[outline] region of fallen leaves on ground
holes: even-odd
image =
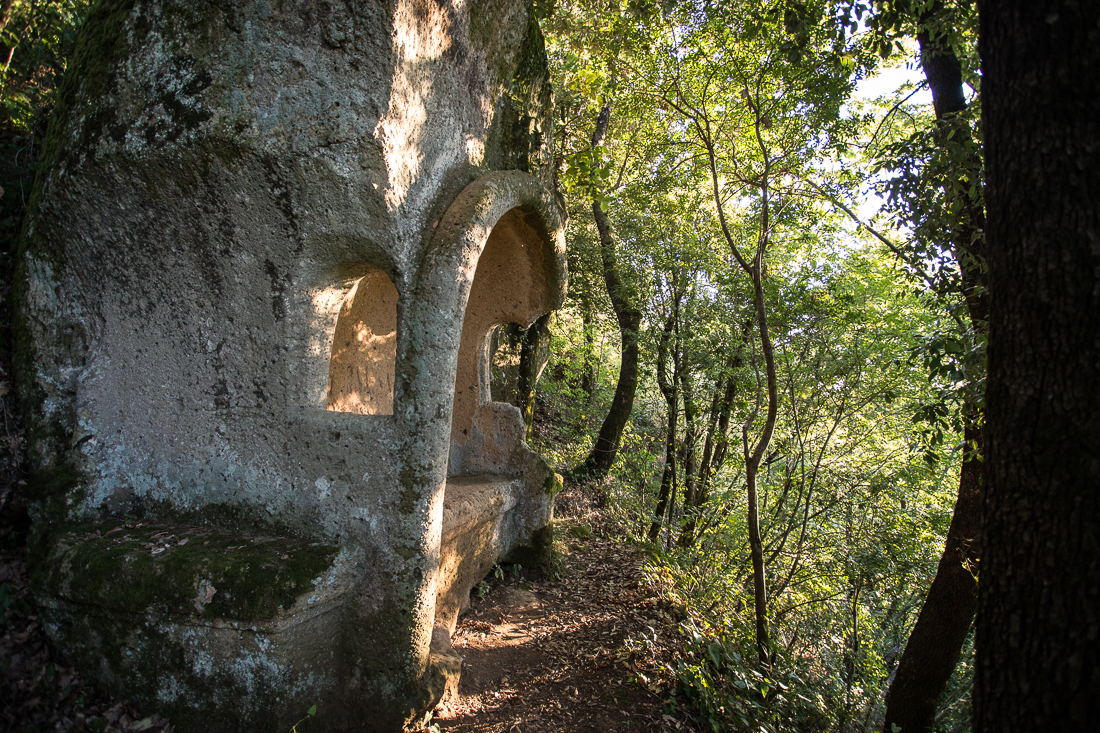
[[[18,732],[29,731],[40,732],[53,731],[107,733],[126,732],[171,733],[173,727],[160,715],[144,715],[131,706],[127,700],[116,699],[87,681],[75,669],[51,661],[41,623],[27,599],[28,578],[25,563],[20,553],[6,551],[0,554],[0,695],[0,730]]]
[[[513,578],[510,566],[484,597],[474,597],[470,611],[459,622],[451,644],[464,660],[459,692],[445,700],[430,721],[445,732],[502,733],[653,731],[689,730],[688,724],[666,713],[681,643],[674,618],[676,612],[644,580],[640,567],[645,557],[637,550],[607,538],[592,537],[570,537],[563,543],[568,553],[560,580]],[[579,524],[566,522],[565,533]]]

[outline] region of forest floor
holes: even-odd
[[[450,693],[420,730],[490,733],[684,731],[694,729],[680,716],[669,716],[674,667],[681,649],[675,610],[643,576],[643,553],[610,537],[615,528],[604,525],[587,494],[572,487],[559,496],[555,572],[504,565],[474,592],[470,610],[461,618],[452,643],[464,662],[459,689]],[[28,600],[25,549],[5,542],[0,552],[0,731],[34,732],[70,731],[171,733],[171,722],[150,710],[140,710],[85,681],[77,671],[51,659],[39,619]],[[10,538],[12,516],[6,516],[0,531]]]
[[[573,489],[558,497],[558,551],[562,553],[558,577],[539,572],[517,576],[505,565],[499,578],[492,575],[473,595],[471,609],[461,618],[451,643],[464,661],[457,695],[448,695],[430,720],[446,733],[612,733],[620,731],[691,731],[687,721],[668,715],[673,671],[681,644],[675,621],[677,613],[644,578],[642,552],[606,536],[612,528],[604,527],[579,490]]]

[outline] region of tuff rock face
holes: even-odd
[[[59,649],[131,698],[149,700],[187,730],[287,728],[313,704],[327,729],[393,730],[437,698],[452,667],[448,637],[470,588],[493,563],[511,552],[544,542],[558,479],[524,443],[519,410],[490,400],[485,336],[497,322],[528,322],[561,304],[566,283],[560,209],[548,186],[552,156],[550,99],[541,34],[525,0],[265,0],[215,3],[180,0],[103,0],[86,23],[51,124],[20,258],[16,356],[36,471],[30,486],[38,499],[32,561],[42,615]]]

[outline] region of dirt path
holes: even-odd
[[[671,610],[644,581],[639,568],[642,558],[638,552],[613,540],[574,536],[563,543],[568,551],[560,580],[535,581],[512,577],[509,565],[482,598],[474,598],[471,610],[461,619],[453,639],[454,649],[465,658],[458,696],[444,701],[432,720],[442,731],[518,733],[561,731],[589,732],[686,730],[686,725],[664,714],[677,640]]]

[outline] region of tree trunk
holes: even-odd
[[[754,288],[754,302],[762,350],[764,354],[768,394],[767,411],[764,428],[754,450],[745,456],[748,513],[748,528],[750,552],[752,562],[757,646],[761,665],[765,670],[770,670],[771,664],[770,638],[767,621],[767,596],[763,544],[759,520],[759,505],[757,479],[760,465],[771,439],[776,420],[778,407],[777,378],[772,344],[767,323],[762,282],[762,260],[765,249],[761,246],[755,259],[755,266],[751,274]],[[765,196],[762,218],[762,239],[768,230],[768,204]]]
[[[670,380],[667,373],[668,346],[672,336],[676,314],[676,306],[666,320],[659,342],[656,367],[658,386],[666,401],[667,411],[667,421],[665,451],[665,465],[653,518],[647,536],[648,540],[652,542],[658,541],[663,520],[668,504],[676,474],[676,440],[678,409],[678,401],[675,378]]]
[[[616,245],[609,218],[597,198],[591,205],[599,236],[603,274],[613,308],[619,325],[621,341],[621,363],[616,389],[609,411],[602,424],[593,448],[583,463],[569,472],[570,479],[577,480],[601,481],[615,462],[621,438],[631,413],[638,381],[639,340],[638,333],[642,315],[633,304],[625,285],[619,277],[617,266]],[[591,143],[594,148],[602,144],[610,118],[610,106],[604,105],[597,120]]]
[[[888,692],[884,730],[889,731],[896,725],[907,732],[924,733],[933,729],[937,704],[956,666],[976,608],[983,463],[979,458],[983,442],[983,427],[973,411],[964,415],[966,444],[957,499],[939,567],[900,662],[897,677]],[[971,142],[970,126],[963,116],[966,106],[960,62],[952,48],[932,40],[926,25],[941,8],[937,2],[919,22],[918,36],[922,64],[933,96],[939,145],[946,151],[975,151],[970,157],[963,157],[958,177],[946,186],[948,198],[960,205],[962,214],[952,232],[952,249],[961,274],[963,292],[975,338],[981,338],[986,331],[989,312],[984,239],[985,220],[980,188],[981,162]]]
[[[991,308],[987,411],[987,447],[982,566],[976,635],[975,732],[1088,731],[1100,717],[1100,469],[1100,3],[1079,1],[987,0],[980,4],[983,114],[986,161]]]
[[[756,138],[763,161],[763,169],[758,177],[761,207],[758,233],[754,254],[747,260],[740,250],[726,220],[714,138],[708,120],[695,119],[694,124],[706,151],[714,202],[723,236],[736,262],[751,280],[753,289],[753,313],[765,364],[767,397],[765,419],[759,436],[754,445],[748,436],[756,416],[756,410],[742,426],[743,456],[746,471],[747,513],[750,553],[752,560],[757,643],[761,667],[768,672],[771,666],[770,639],[767,622],[767,594],[762,540],[759,522],[759,505],[757,479],[759,468],[770,443],[776,423],[778,408],[778,393],[774,349],[769,330],[763,284],[764,257],[768,248],[772,223],[770,213],[770,177],[772,173],[772,158],[761,133],[765,117],[746,87],[744,97],[755,117]]]
[[[739,360],[731,360],[731,373],[718,381],[713,398],[712,413],[700,466],[697,487],[691,507],[685,503],[686,518],[677,543],[682,547],[689,547],[694,544],[697,534],[699,512],[709,499],[709,491],[713,477],[721,468],[724,462],[728,446],[728,432],[733,405],[736,395],[736,381],[732,372],[733,368],[740,366]]]
[[[904,731],[922,732],[933,730],[937,703],[956,666],[977,606],[977,583],[974,576],[978,559],[977,548],[981,522],[982,464],[975,455],[962,464],[958,496],[944,551],[941,557],[936,575],[909,639],[886,699],[887,710],[883,730],[891,731],[894,724]],[[980,431],[971,427],[966,434],[967,441],[980,441]]]
[[[525,420],[528,438],[530,438],[533,425],[535,396],[535,388],[548,359],[550,332],[549,328],[550,314],[543,314],[531,326],[523,330],[520,342],[520,355],[517,378],[515,404],[521,411]]]
[[[674,356],[676,368],[675,377],[678,382],[683,406],[685,431],[680,450],[682,456],[681,463],[683,470],[683,505],[688,505],[696,500],[698,463],[696,459],[696,446],[698,438],[697,411],[694,396],[693,386],[684,357],[682,344],[677,327],[676,348]]]

